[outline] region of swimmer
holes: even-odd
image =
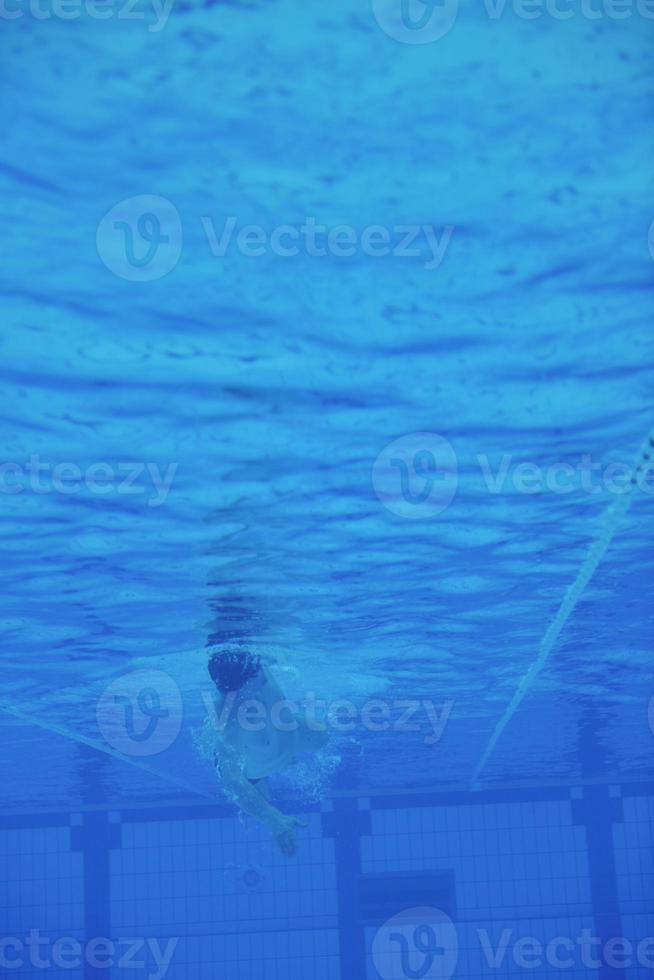
[[[269,671],[256,656],[239,647],[224,649],[211,655],[208,665],[209,673],[220,695],[216,708],[220,739],[214,762],[228,794],[242,810],[270,827],[283,854],[291,857],[296,851],[296,828],[308,826],[304,822],[284,814],[268,801],[267,777],[288,765],[299,752],[319,750],[327,740],[325,732],[311,729],[297,716]]]

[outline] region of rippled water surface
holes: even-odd
[[[1,758],[8,805],[166,797],[191,791],[217,797],[215,778],[194,737],[204,717],[204,643],[216,627],[271,659],[288,695],[348,700],[359,710],[372,698],[384,698],[395,722],[403,699],[429,701],[447,722],[437,744],[424,744],[424,731],[335,731],[318,770],[294,769],[285,782],[288,793],[360,786],[468,785],[496,724],[537,655],[540,641],[617,497],[605,483],[609,463],[634,464],[653,422],[651,164],[652,22],[488,18],[478,6],[464,5],[452,31],[434,44],[404,45],[381,31],[366,3],[298,4],[279,2],[179,5],[159,32],[146,21],[18,18],[3,25],[4,138],[0,174],[11,247],[2,266],[2,461],[24,467],[33,456],[50,469],[16,493],[16,470],[5,470],[1,509],[4,558]],[[601,564],[483,769],[483,783],[651,776],[654,735],[647,716],[654,680],[651,652],[652,482],[636,492]],[[214,256],[206,229],[220,230],[230,215],[242,226],[299,226],[309,218],[328,228],[424,225],[451,236],[437,269],[423,236],[420,255],[245,255],[234,246]],[[182,733],[163,753],[121,761],[107,754],[95,707],[108,684],[136,668],[166,672],[183,693]],[[179,215],[182,238],[171,270],[150,282],[124,276],[120,230],[97,233],[102,218],[121,201],[144,195],[164,198]],[[101,470],[77,492],[56,492],[50,474],[60,463],[140,474],[119,491]],[[374,479],[374,462],[390,443],[416,433],[402,466],[391,453]],[[568,493],[556,492],[551,468],[559,463],[576,469]],[[430,479],[436,461],[434,513],[412,511]],[[441,463],[437,434],[452,446],[459,479]],[[541,467],[551,486],[530,483],[523,462]],[[579,474],[585,455],[595,466],[591,493]],[[502,486],[488,482],[504,465]]]

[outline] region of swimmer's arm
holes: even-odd
[[[267,824],[274,830],[286,819],[283,813],[268,802],[259,789],[248,780],[236,761],[231,759],[221,759],[219,765],[220,772],[226,792],[238,805],[244,812]]]
[[[235,761],[222,759],[220,763],[220,769],[227,793],[242,810],[270,827],[282,852],[287,856],[292,856],[296,850],[296,828],[308,826],[304,822],[286,815],[270,804],[258,788],[247,779]]]

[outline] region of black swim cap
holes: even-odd
[[[211,677],[220,692],[224,694],[238,690],[261,670],[261,662],[259,657],[241,649],[232,649],[214,653],[208,663],[208,670]]]

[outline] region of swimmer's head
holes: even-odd
[[[236,691],[243,687],[247,682],[258,674],[261,668],[261,662],[259,657],[241,649],[231,649],[214,653],[210,658],[208,664],[209,673],[219,691],[224,694]]]

